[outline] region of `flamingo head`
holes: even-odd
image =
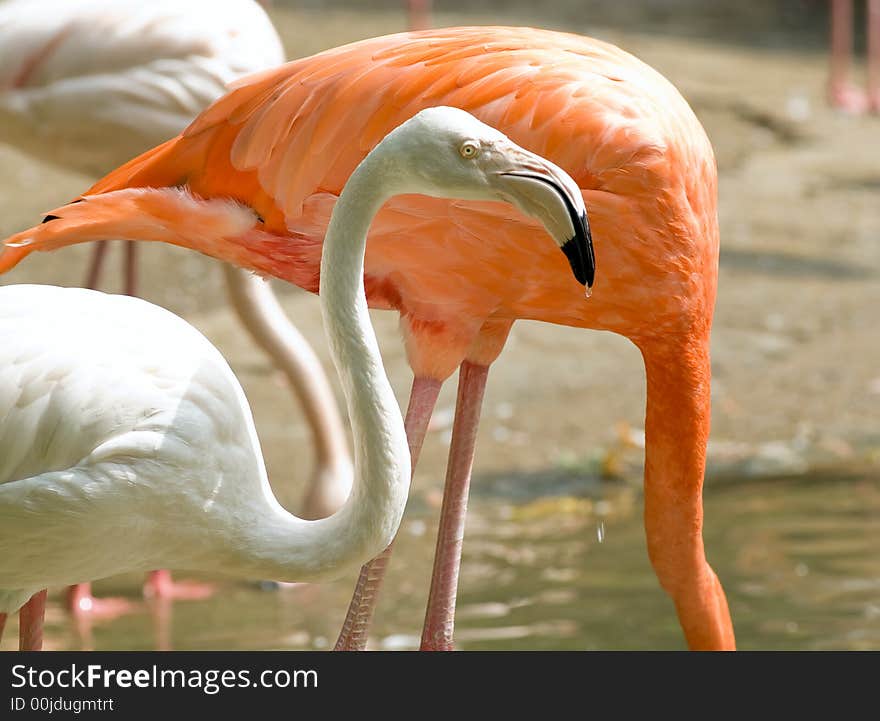
[[[380,144],[394,146],[394,152],[386,154],[386,176],[396,179],[400,187],[395,191],[472,200],[493,200],[511,203],[524,213],[539,220],[566,256],[577,280],[586,287],[592,287],[595,274],[595,258],[587,213],[581,192],[574,180],[563,170],[546,159],[519,146],[499,131],[483,123],[465,111],[450,107],[434,107],[421,111],[390,133]]]

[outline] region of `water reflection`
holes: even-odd
[[[616,487],[599,498],[560,497],[516,500],[478,492],[471,503],[457,618],[457,643],[461,649],[607,649],[684,648],[672,605],[658,587],[646,557],[639,499],[631,489]],[[806,479],[725,485],[706,490],[707,544],[709,555],[727,590],[741,649],[879,649],[880,641],[880,480],[863,478],[854,480]],[[348,578],[327,586],[295,585],[268,592],[255,584],[225,583],[211,600],[170,604],[139,603],[134,614],[77,628],[55,602],[49,609],[46,638],[48,648],[149,649],[323,649],[332,646],[355,578]],[[372,647],[391,650],[416,648],[418,644],[433,551],[436,512],[423,502],[414,502],[404,525],[374,627]],[[97,583],[99,593],[136,597],[141,579],[133,576]],[[10,622],[3,648],[12,648],[16,630]]]

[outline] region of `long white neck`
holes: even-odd
[[[330,350],[344,390],[354,438],[355,480],[351,495],[341,509],[328,518],[308,522],[291,515],[269,497],[273,512],[248,534],[246,545],[241,549],[240,564],[275,580],[312,581],[335,577],[379,554],[393,539],[402,517],[410,485],[410,457],[401,413],[385,372],[368,311],[363,276],[367,232],[374,216],[391,192],[383,186],[381,154],[375,151],[352,174],[335,207],[324,241],[321,270],[320,299]]]
[[[329,516],[343,505],[351,492],[353,471],[347,440],[347,433],[338,412],[335,397],[320,361],[306,339],[292,323],[266,280],[250,272],[228,264],[223,264],[229,299],[239,318],[258,346],[262,348],[277,368],[284,373],[308,422],[315,451],[315,465],[302,509],[305,518],[312,519]]]

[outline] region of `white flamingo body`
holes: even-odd
[[[243,570],[241,560],[255,532],[270,518],[286,516],[270,491],[252,416],[240,385],[221,354],[193,327],[165,310],[141,300],[80,289],[19,285],[0,288],[0,516],[0,582],[8,598],[0,597],[0,612],[10,612],[41,587],[86,581],[117,573],[164,567],[206,570],[235,575],[254,573],[253,561]]]
[[[180,132],[203,108],[225,92],[226,83],[242,75],[278,65],[285,60],[280,38],[262,8],[252,0],[76,0],[8,0],[0,4],[0,119],[3,127],[1,138],[42,159],[96,176]]]
[[[243,75],[276,66],[285,60],[282,42],[262,7],[253,0],[6,0],[0,3],[0,140],[48,162],[95,177],[181,132],[203,108],[225,93],[227,83]],[[227,272],[226,279],[234,308],[251,335],[285,373],[304,408],[316,445],[316,466],[308,485],[303,511],[310,518],[325,517],[341,506],[351,489],[352,471],[343,429],[330,386],[311,347],[286,318],[265,281],[236,268]]]

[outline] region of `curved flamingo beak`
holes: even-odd
[[[515,167],[500,172],[498,176],[500,191],[507,201],[512,203],[525,213],[540,220],[565,254],[576,279],[588,288],[593,286],[595,275],[595,259],[588,217],[581,192],[572,178],[559,167],[539,156],[520,149]]]

